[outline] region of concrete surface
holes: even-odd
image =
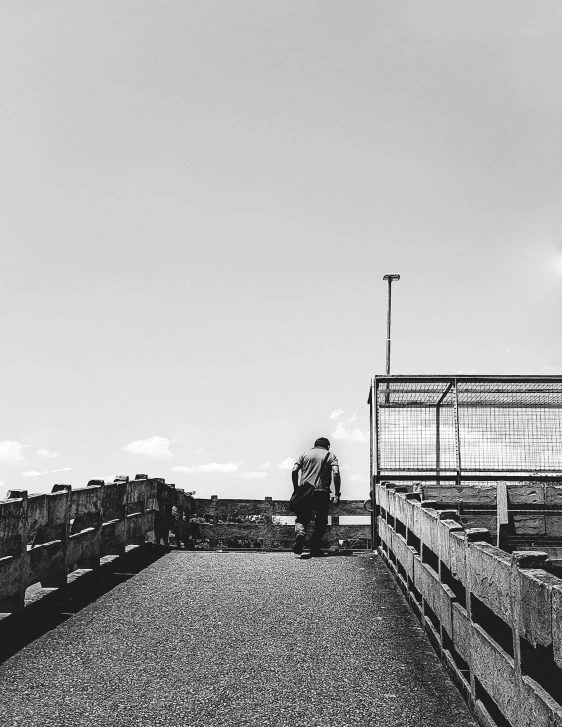
[[[172,552],[19,652],[0,668],[0,724],[5,726],[48,727],[124,727],[160,725],[243,726],[260,725],[343,727],[374,725],[381,727],[471,727],[475,724],[386,567],[376,555],[299,560],[286,553]]]

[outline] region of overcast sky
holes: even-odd
[[[392,373],[562,374],[561,302],[562,278],[562,11],[559,1],[429,1],[107,0],[36,3],[21,0],[0,5],[0,227],[2,238],[0,270],[2,373],[0,380],[0,496],[12,487],[46,493],[56,481],[83,487],[89,479],[147,472],[206,497],[289,497],[291,462],[319,436],[328,436],[343,466],[343,497],[368,497],[368,389],[371,376],[385,371],[386,273],[401,273],[393,297]]]

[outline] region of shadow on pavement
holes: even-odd
[[[88,569],[76,571],[70,575],[66,593],[63,597],[57,589],[35,589],[32,597],[26,604],[23,614],[9,614],[0,620],[0,665],[23,648],[38,638],[66,621],[100,597],[146,568],[171,550],[169,547],[148,545],[144,553],[137,549],[103,564],[97,573]]]

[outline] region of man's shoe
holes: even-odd
[[[301,555],[303,551],[305,538],[304,534],[301,533],[296,535],[295,541],[293,547],[293,553],[297,555]]]
[[[310,553],[311,557],[328,557],[329,553],[326,552],[321,550],[311,550]]]

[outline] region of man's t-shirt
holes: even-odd
[[[323,462],[327,454],[327,450],[319,447],[315,447],[300,456],[295,463],[301,471],[301,484],[308,483],[315,485],[315,490],[330,492],[332,477],[332,473],[339,474],[339,466],[337,458],[334,454],[330,452],[323,470],[322,477],[318,477]]]

